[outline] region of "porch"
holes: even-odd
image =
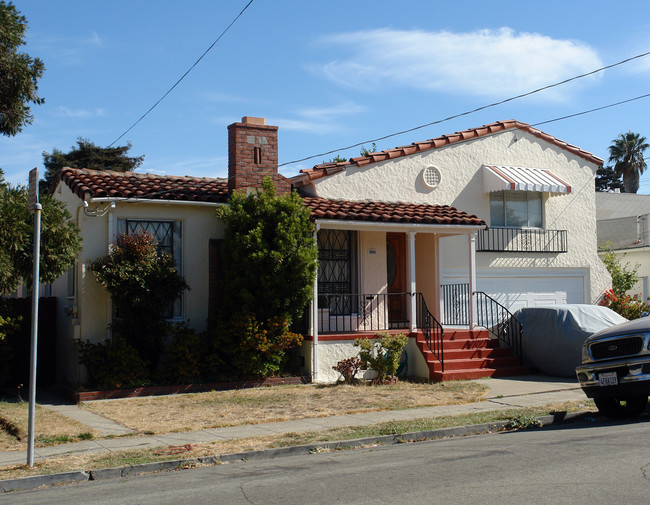
[[[403,333],[410,337],[403,358],[403,375],[424,377],[440,381],[502,376],[523,375],[529,371],[521,365],[521,325],[506,308],[484,293],[475,291],[470,298],[469,284],[440,285],[440,294],[444,309],[441,322],[431,313],[422,293],[357,293],[319,294],[316,305],[316,319],[313,311],[305,314],[302,331],[306,336],[306,349],[311,351],[315,372],[320,364],[322,378],[314,377],[314,381],[324,381],[333,376],[328,370],[340,360],[356,354],[359,350],[353,345],[356,338],[373,337],[377,332]],[[469,314],[474,314],[476,324],[469,326]]]

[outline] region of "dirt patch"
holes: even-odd
[[[373,411],[406,409],[420,407],[477,402],[489,389],[486,385],[464,381],[431,384],[422,384],[403,382],[393,385],[374,386],[360,385],[287,386],[249,390],[219,391],[161,397],[139,398],[90,402],[84,403],[83,407],[141,433],[154,434],[216,428],[239,425],[254,424]]]

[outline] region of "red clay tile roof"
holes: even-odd
[[[297,183],[305,179],[313,180],[333,174],[343,170],[347,166],[354,165],[359,167],[378,162],[405,156],[424,151],[430,150],[514,128],[518,128],[574,154],[586,160],[599,166],[603,165],[603,160],[590,153],[547,134],[527,124],[513,120],[508,120],[490,124],[477,128],[469,129],[421,142],[416,142],[408,145],[373,153],[363,156],[352,158],[348,161],[335,163],[328,163],[317,165],[310,169],[302,169],[301,174],[295,177],[293,182]]]
[[[80,198],[133,198],[159,200],[197,201],[208,202],[228,202],[227,179],[173,176],[64,168],[58,177]],[[305,196],[302,202],[312,211],[313,218],[413,224],[485,225],[483,220],[448,206],[391,202],[330,200],[325,198]]]
[[[437,205],[406,203],[399,202],[395,203],[372,201],[360,201],[332,200],[319,197],[303,196],[303,202],[312,211],[312,218],[354,221],[382,222],[412,224],[468,225],[485,226],[485,222],[477,217],[458,210],[447,205]]]
[[[205,202],[226,202],[228,198],[228,190],[227,179],[217,178],[203,178],[149,174],[142,174],[131,172],[125,172],[103,171],[65,168],[59,174],[60,180],[66,184],[74,193],[82,199],[86,197],[95,198],[107,197],[112,198],[134,198],[160,200],[198,201]]]

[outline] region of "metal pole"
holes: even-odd
[[[32,468],[34,461],[35,408],[36,394],[37,343],[38,327],[39,282],[40,270],[40,244],[41,214],[42,208],[41,204],[37,203],[34,206],[34,238],[33,261],[32,315],[31,336],[30,382],[28,420],[28,436],[27,465]]]

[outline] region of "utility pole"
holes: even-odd
[[[38,170],[35,168],[29,172],[29,210],[34,213],[33,281],[32,294],[31,348],[30,367],[30,380],[29,399],[28,422],[28,433],[27,466],[32,467],[34,463],[35,416],[36,390],[37,351],[38,331],[39,278],[40,276],[40,247],[41,215],[42,207],[38,200]]]

